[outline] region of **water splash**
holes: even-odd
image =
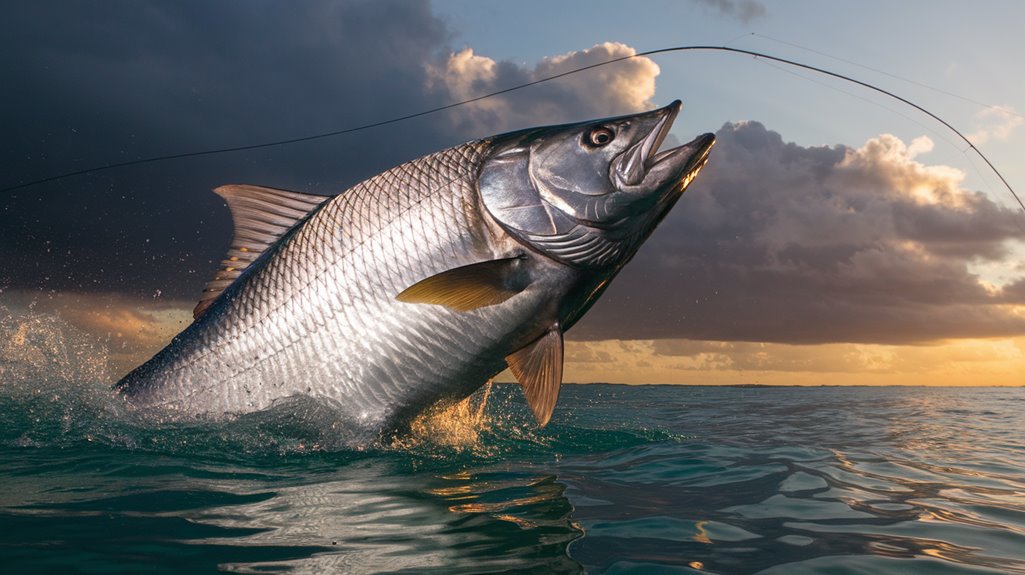
[[[34,301],[25,309],[12,309],[0,303],[0,384],[7,390],[19,390],[28,385],[37,388],[41,385],[51,388],[64,384],[108,381],[110,377],[108,365],[109,352],[106,346],[71,325],[58,314],[47,314],[36,311]]]
[[[439,403],[427,409],[412,421],[407,432],[392,439],[389,446],[394,449],[412,450],[425,446],[437,446],[462,451],[478,452],[483,448],[480,441],[481,434],[494,423],[486,411],[493,384],[489,380],[483,387],[461,401],[454,404]]]

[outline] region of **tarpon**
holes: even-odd
[[[708,133],[672,150],[658,151],[682,105],[677,101],[664,108],[639,114],[566,125],[533,128],[466,143],[395,167],[332,197],[246,185],[230,185],[215,189],[231,210],[235,231],[228,255],[194,311],[195,321],[145,364],[128,374],[114,387],[134,406],[175,416],[220,417],[267,409],[286,399],[302,395],[327,404],[348,422],[369,432],[395,429],[430,405],[464,398],[509,366],[540,425],[548,423],[558,397],[563,367],[563,334],[581,318],[672,207],[706,161],[715,136]]]

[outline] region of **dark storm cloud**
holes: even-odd
[[[971,264],[1007,257],[1007,240],[1020,237],[1020,213],[998,206],[981,193],[963,190],[959,171],[921,164],[915,156],[931,148],[926,139],[907,146],[892,136],[877,137],[861,148],[804,148],[788,142],[756,122],[722,127],[708,167],[598,305],[571,335],[580,338],[677,338],[805,343],[838,342],[912,343],[951,338],[1025,334],[1025,319],[1005,305],[1022,302],[1022,281],[994,294],[971,272]]]
[[[765,16],[767,12],[765,5],[761,2],[754,0],[692,0],[693,3],[702,5],[714,10],[725,16],[736,18],[742,22],[746,23],[752,20]]]
[[[133,2],[30,2],[6,6],[0,27],[0,62],[5,90],[1,187],[81,168],[166,154],[248,144],[356,125],[437,104],[424,91],[424,59],[443,57],[448,32],[424,2],[279,3]],[[242,181],[331,193],[396,162],[454,142],[442,119],[389,130],[305,145],[124,168],[21,190],[0,197],[0,249],[4,254],[0,285],[63,289],[105,289],[185,295],[195,293],[226,246],[230,228],[227,212],[209,190],[219,184]]]
[[[0,117],[4,133],[0,187],[103,164],[169,154],[243,145],[326,132],[420,111],[632,50],[620,44],[606,44],[581,53],[546,59],[534,68],[451,53],[447,26],[431,12],[428,2],[388,0],[337,2],[131,2],[30,2],[7,5],[0,21],[0,65],[5,91]],[[95,290],[190,298],[199,292],[229,243],[229,213],[209,190],[221,184],[246,182],[332,195],[384,169],[429,152],[500,131],[647,107],[658,68],[643,58],[619,66],[620,87],[579,78],[393,126],[305,144],[135,166],[81,176],[4,194],[0,199],[0,287]]]
[[[424,59],[437,55],[448,36],[442,23],[432,16],[425,2],[369,2],[284,4],[275,2],[252,2],[245,4],[196,2],[144,3],[134,1],[93,3],[23,3],[6,15],[4,65],[10,85],[19,86],[4,114],[16,138],[7,145],[19,147],[15,159],[35,158],[19,169],[34,176],[87,165],[86,161],[122,160],[155,154],[252,143],[287,136],[309,134],[395,114],[395,106],[421,103]]]

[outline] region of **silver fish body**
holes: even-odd
[[[709,134],[671,153],[655,154],[680,106],[677,102],[659,111],[583,124],[533,129],[464,144],[400,165],[329,199],[251,186],[229,186],[217,189],[227,200],[236,224],[236,238],[222,269],[197,310],[197,319],[164,349],[114,386],[136,407],[172,415],[212,417],[263,410],[291,397],[306,396],[329,405],[341,418],[363,430],[380,431],[398,427],[432,403],[466,397],[509,364],[520,381],[539,421],[547,423],[561,384],[562,334],[585,312],[663,216],[703,164],[713,140]],[[647,174],[659,171],[656,189],[631,191]],[[609,133],[623,150],[612,150]]]

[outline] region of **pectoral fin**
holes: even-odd
[[[539,425],[544,427],[549,421],[557,401],[562,380],[563,364],[563,342],[562,333],[558,326],[555,326],[541,337],[521,349],[506,357],[507,363],[523,390],[528,403]]]
[[[448,270],[420,281],[407,288],[396,296],[397,300],[409,303],[419,303],[443,305],[458,311],[470,311],[483,307],[501,303],[525,289],[527,281],[519,266],[520,258],[514,257],[477,263]]]

